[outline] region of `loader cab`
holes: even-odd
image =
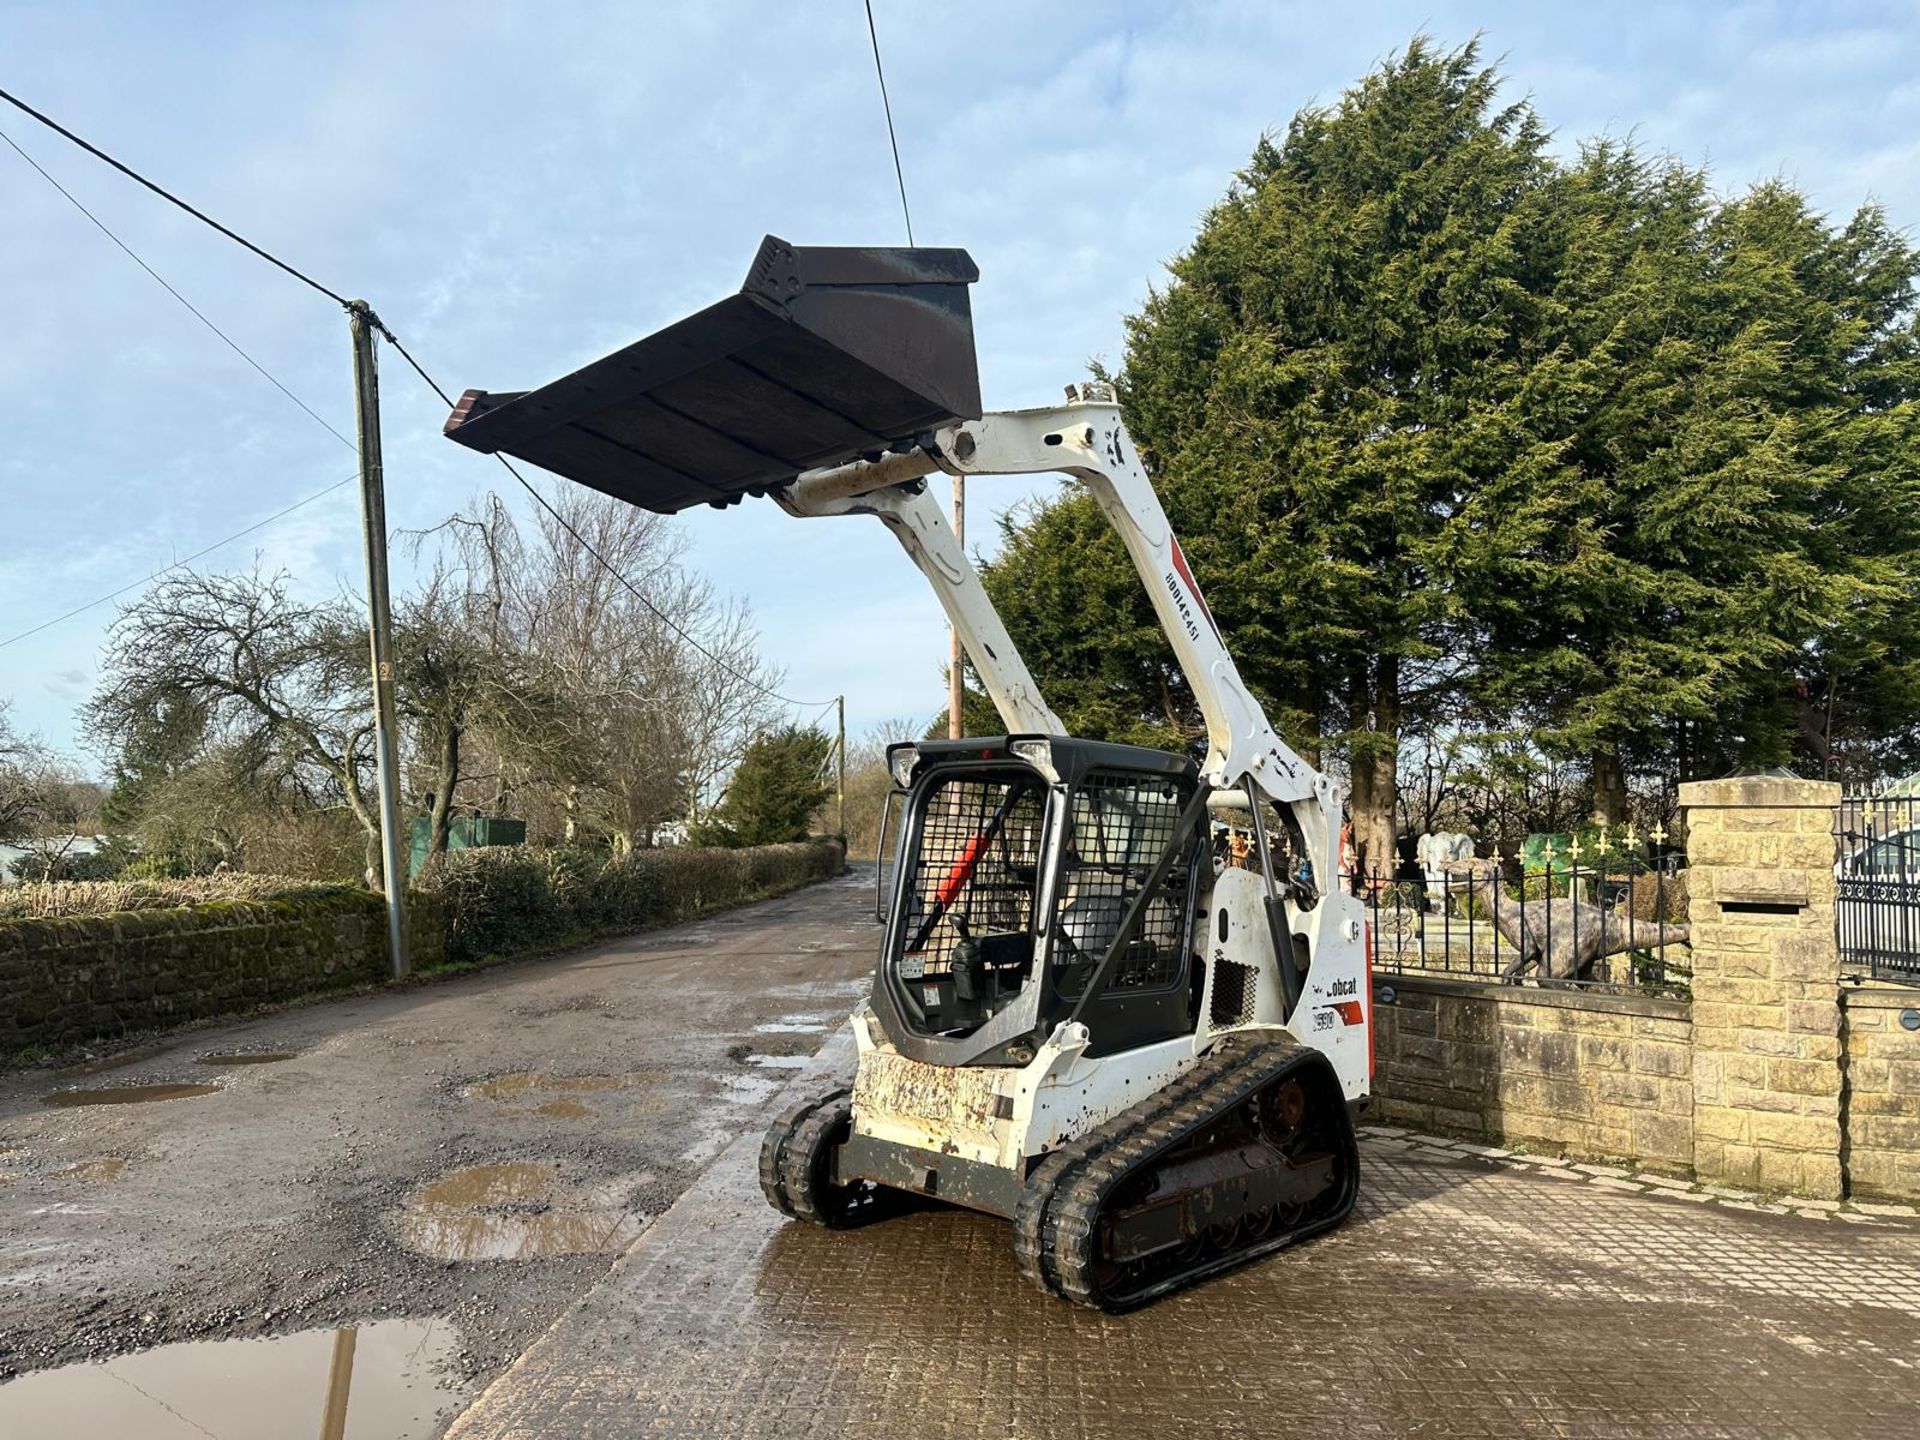
[[[1074,1012],[1121,929],[1132,903],[1170,848],[1176,852],[1098,991],[1079,1016],[1091,1033],[1090,1055],[1106,1054],[1191,1032],[1194,1021],[1193,912],[1196,886],[1207,871],[1205,825],[1175,832],[1200,780],[1190,759],[1153,750],[1053,737],[1018,736],[899,745],[889,751],[889,765],[906,796],[897,844],[889,919],[874,988],[874,1012],[891,1043],[910,1058],[938,1064],[1024,1064],[1058,1024]]]

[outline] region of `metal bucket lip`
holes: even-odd
[[[804,288],[850,286],[948,284],[970,285],[979,279],[979,269],[966,249],[955,247],[795,246],[771,233],[764,237],[742,288],[743,293],[757,290],[771,299],[781,300],[794,289],[787,276]]]
[[[649,509],[671,512],[702,501],[720,505],[785,484],[801,471],[891,446],[980,411],[968,287],[979,273],[967,251],[947,248],[800,247],[767,235],[739,292],[533,391],[466,391],[444,425],[447,436],[478,451],[510,454]]]

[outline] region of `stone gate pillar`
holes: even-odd
[[[1834,816],[1841,796],[1838,784],[1790,779],[1742,778],[1682,784],[1678,797],[1687,814],[1692,958],[1694,1169],[1701,1180],[1823,1198],[1842,1196],[1840,971],[1835,929]]]

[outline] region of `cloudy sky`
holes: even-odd
[[[516,389],[545,381],[736,289],[763,232],[805,244],[902,243],[902,225],[860,0],[513,3],[0,3],[0,87],[15,92],[344,293],[365,296],[450,388]],[[1122,324],[1263,133],[1340,91],[1422,29],[1449,45],[1481,32],[1516,96],[1530,96],[1565,149],[1604,131],[1708,166],[1723,191],[1784,175],[1836,214],[1876,197],[1903,226],[1920,220],[1920,9],[1909,3],[1644,5],[1223,3],[1040,5],[986,0],[875,0],[918,239],[971,250],[984,397],[994,409],[1052,402],[1092,357],[1118,359]],[[0,691],[19,724],[77,752],[72,713],[94,686],[109,604],[7,645],[6,639],[167,565],[354,473],[352,452],[222,345],[13,152],[0,144],[0,417]],[[750,604],[792,696],[848,696],[851,726],[938,709],[946,634],[932,598],[877,524],[792,521],[765,502],[684,517],[694,564]],[[351,434],[348,331],[336,308],[2,106],[0,128],[317,413]],[[383,369],[390,522],[422,528],[504,479],[497,466],[440,438],[444,409],[394,361]],[[315,595],[358,588],[357,497],[350,484],[200,561],[202,567],[284,569]],[[977,483],[971,539],[991,535],[982,515],[1046,485]]]

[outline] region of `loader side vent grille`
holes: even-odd
[[[1079,995],[1119,930],[1128,908],[1172,839],[1185,796],[1169,776],[1094,772],[1073,792],[1055,927],[1057,986],[1062,995]],[[1149,902],[1138,929],[1107,983],[1108,993],[1162,988],[1177,982],[1183,970],[1193,850],[1189,844]]]
[[[1209,1013],[1210,1023],[1217,1029],[1249,1024],[1254,1017],[1257,971],[1252,967],[1233,961],[1216,960],[1212,962],[1213,974]]]

